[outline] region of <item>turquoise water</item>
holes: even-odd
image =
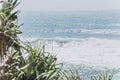
[[[120,12],[118,11],[80,11],[76,12],[25,12],[20,14],[20,22],[18,23],[24,23],[24,24],[21,28],[21,29],[23,32],[23,37],[33,37],[50,38],[57,38],[55,37],[64,38],[97,38],[101,38],[118,39],[120,36]]]

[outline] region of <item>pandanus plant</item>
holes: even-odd
[[[18,57],[20,58],[16,58],[15,56],[15,63],[17,63],[16,66],[18,66],[17,69],[15,66],[14,70],[16,68],[17,72],[16,70],[13,74],[17,76],[14,76],[14,79],[17,80],[59,80],[60,76],[61,76],[60,73],[62,65],[63,64],[57,64],[56,61],[57,60],[55,56],[52,56],[48,53],[43,51],[46,51],[44,50],[44,46],[38,46],[32,47],[32,45],[31,44],[27,44],[24,50],[26,52],[24,53],[30,54],[24,59],[20,59],[21,56]],[[24,62],[24,64],[20,64],[23,62]],[[12,70],[14,69],[8,68]]]
[[[8,49],[13,48],[17,51],[19,51],[20,48],[17,35],[21,33],[22,32],[18,30],[20,26],[18,26],[18,20],[17,13],[19,13],[19,11],[15,11],[15,12],[13,11],[17,6],[20,2],[17,1],[19,0],[3,0],[2,2],[1,0],[2,7],[0,11],[0,61],[2,61],[5,57],[7,55]]]

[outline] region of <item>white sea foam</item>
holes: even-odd
[[[53,53],[57,55],[59,63],[60,62],[65,62],[73,64],[84,64],[88,66],[92,66],[97,67],[97,66],[101,67],[114,68],[120,68],[120,62],[119,64],[120,58],[120,40],[112,40],[104,39],[100,39],[90,38],[92,39],[76,40],[68,40],[68,42],[64,42],[64,40],[60,42],[58,41],[59,42],[52,41],[52,42],[48,44],[47,42],[46,46],[46,50],[49,52]]]
[[[100,66],[99,67],[116,68],[120,68],[120,62],[119,64],[120,58],[120,40],[101,39],[92,38],[84,39],[79,39],[75,38],[71,39],[71,38],[56,38],[52,39],[44,39],[44,42],[46,46],[46,52],[49,52],[57,56],[58,60],[58,62],[63,62],[73,64],[78,64],[76,65],[83,64],[89,66],[96,67]],[[25,38],[21,40],[26,41],[33,41],[39,38]]]
[[[31,42],[36,40],[40,38],[34,37],[20,37],[20,41],[21,40],[25,42]]]
[[[113,29],[115,30],[111,29],[93,29],[91,30],[83,29],[80,31],[84,33],[95,34],[107,34],[120,35],[120,29]]]

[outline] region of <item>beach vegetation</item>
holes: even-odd
[[[63,64],[61,63],[57,63],[57,59],[56,56],[54,56],[47,52],[45,52],[45,46],[41,44],[38,43],[37,45],[29,43],[30,42],[26,43],[21,42],[19,38],[18,39],[18,34],[19,34],[23,33],[19,30],[19,27],[23,24],[19,25],[18,22],[18,18],[17,14],[20,12],[19,10],[15,11],[14,9],[20,4],[19,0],[3,0],[5,1],[1,1],[2,7],[0,10],[0,64],[1,62],[0,69],[0,80],[82,80],[78,71],[69,70],[67,71],[62,69]],[[99,77],[97,80],[112,80],[112,76],[107,77],[106,74],[104,77],[100,76]]]

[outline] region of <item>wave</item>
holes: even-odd
[[[101,35],[120,35],[120,29],[47,29],[43,30],[35,30],[30,32],[35,33],[37,34],[33,34],[27,33],[27,34],[34,37],[34,36],[38,37],[36,36],[41,36],[45,37],[49,35],[47,34],[52,34],[50,35],[48,36],[50,37],[56,36],[61,37],[65,36],[68,37],[70,36],[74,37],[78,37],[79,35],[79,37],[83,35],[83,34],[86,35],[90,35],[91,33],[91,37],[94,35],[98,35],[98,37]]]
[[[43,41],[46,47],[46,52],[49,52],[57,56],[58,60],[58,62],[63,62],[77,65],[82,64],[89,66],[99,67],[116,68],[120,68],[120,62],[119,64],[120,56],[120,48],[119,50],[120,44],[120,40],[101,39],[94,38],[80,39],[76,38],[72,39],[68,38],[69,39],[63,38],[55,38],[53,39],[44,39]]]
[[[92,39],[82,40],[77,41],[75,40],[76,41],[73,40],[66,43],[61,43],[62,46],[60,46],[60,43],[53,42],[51,45],[46,45],[46,47],[48,51],[49,52],[57,54],[58,60],[61,62],[67,62],[73,64],[84,64],[90,66],[109,67],[107,68],[119,68],[120,62],[119,64],[120,56],[120,48],[119,50],[120,41],[118,40],[112,40],[104,39],[100,39],[90,38]]]

